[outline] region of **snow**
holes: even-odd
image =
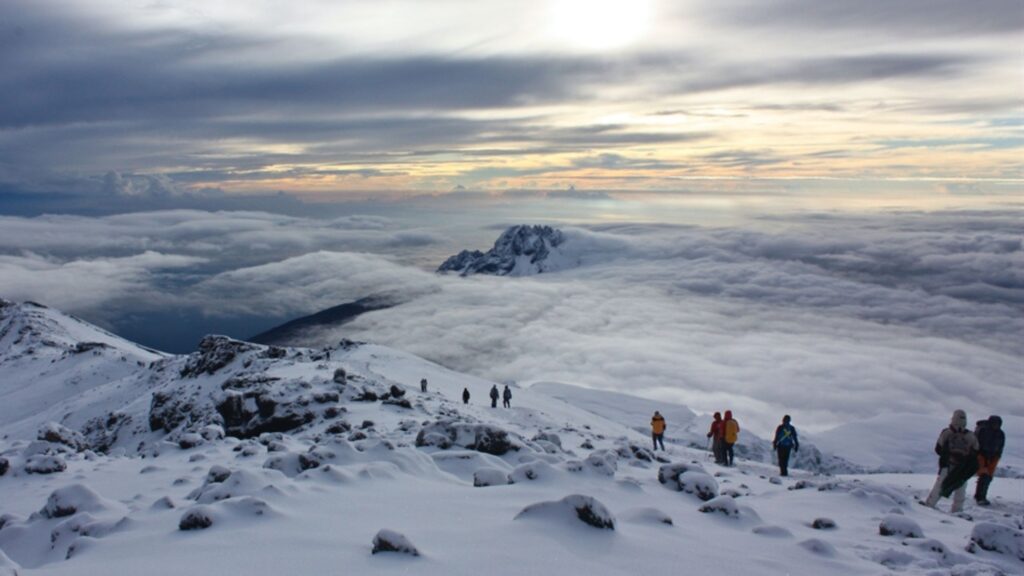
[[[493,408],[484,399],[493,382],[451,371],[401,351],[368,344],[337,347],[328,361],[316,350],[237,346],[226,339],[212,342],[206,360],[234,355],[218,368],[181,375],[202,357],[166,357],[118,342],[120,349],[147,359],[124,368],[119,354],[94,356],[90,364],[79,364],[66,351],[27,358],[21,345],[0,351],[1,394],[20,389],[54,366],[81,385],[70,391],[53,376],[35,398],[21,395],[0,421],[0,456],[11,463],[0,483],[0,572],[55,575],[246,573],[252,575],[355,573],[490,574],[555,573],[608,575],[629,573],[720,572],[725,558],[732,574],[870,574],[896,570],[912,574],[1012,574],[1024,571],[1021,544],[1024,479],[999,477],[992,483],[989,509],[968,504],[964,515],[951,515],[917,504],[934,482],[934,470],[823,475],[795,467],[786,479],[750,445],[732,468],[715,465],[703,449],[704,418],[683,407],[557,383],[515,388],[512,409]],[[655,408],[668,418],[667,451],[650,452],[648,421]],[[246,425],[228,427],[219,411],[226,387],[243,401]],[[916,444],[895,442],[896,457],[930,456],[936,428]],[[40,457],[62,459],[67,470],[46,475],[27,474],[25,461]],[[394,397],[394,386],[411,407],[356,400],[367,392]],[[58,333],[66,323],[93,339],[98,335],[49,310],[49,328]],[[421,555],[373,554],[383,540]],[[52,423],[81,434],[90,447],[80,450],[59,440],[72,436]],[[82,429],[96,419],[111,425],[103,434]],[[879,526],[888,526],[918,538],[880,535]],[[820,445],[857,445],[835,433]],[[286,430],[252,431],[275,418]],[[1013,451],[1016,423],[1007,422],[1008,449]],[[460,397],[465,386],[476,400],[465,406]],[[153,393],[167,394],[168,403],[153,406]],[[311,414],[311,421],[281,418],[292,413]],[[419,392],[419,378],[429,379],[430,392]],[[345,382],[334,381],[336,370],[345,369]],[[163,420],[151,427],[154,407]]]

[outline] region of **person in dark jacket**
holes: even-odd
[[[942,494],[942,485],[948,475],[959,467],[967,458],[975,458],[978,450],[978,441],[973,432],[967,429],[967,416],[963,410],[955,410],[949,426],[941,431],[935,446],[935,451],[939,456],[939,474],[931,492],[924,503],[928,506],[935,507]],[[962,511],[966,493],[966,484],[958,486],[953,495],[952,513],[957,513]]]
[[[720,412],[715,412],[713,418],[707,437],[711,439],[713,452],[716,464],[724,464],[724,423]]]
[[[996,415],[992,415],[987,420],[979,421],[975,431],[979,446],[978,457],[979,466],[977,483],[974,498],[978,505],[986,506],[990,504],[987,498],[987,492],[993,477],[1005,444],[1005,433],[1001,430],[1002,418]]]
[[[791,452],[797,452],[799,448],[799,444],[797,432],[791,424],[791,416],[785,415],[780,426],[777,427],[773,443],[773,448],[778,454],[778,460],[781,476],[788,476],[788,465]]]
[[[497,404],[497,401],[499,397],[499,392],[497,386],[493,385],[489,395],[491,399],[492,403],[492,408],[496,408]]]
[[[511,408],[510,401],[512,397],[512,393],[508,385],[506,384],[503,391],[502,395],[504,408]]]
[[[462,399],[464,404],[468,404],[470,399],[470,393],[468,389],[464,387],[464,390],[462,394]]]
[[[422,393],[427,393],[428,383],[427,379],[423,378],[420,382],[421,390]]]

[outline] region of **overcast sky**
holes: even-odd
[[[140,0],[3,0],[0,14],[0,204],[28,195],[83,195],[97,201],[286,191],[309,199],[348,194],[405,194],[418,191],[537,189],[679,190],[714,178],[733,189],[752,181],[839,182],[835,186],[875,191],[887,181],[914,182],[927,195],[969,190],[979,196],[1021,194],[1024,5],[1018,0],[865,0],[848,2],[731,0],[712,2],[652,0],[312,0],[278,1]]]

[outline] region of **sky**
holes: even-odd
[[[696,2],[656,0],[472,0],[226,1],[192,0],[6,0],[0,7],[0,199],[5,212],[88,211],[137,205],[141,200],[227,202],[221,196],[283,193],[309,200],[397,197],[455,190],[505,190],[736,191],[830,186],[869,196],[888,195],[894,182],[913,191],[919,202],[952,193],[989,197],[1021,194],[1023,8],[1018,0],[874,0],[824,3],[814,0]]]

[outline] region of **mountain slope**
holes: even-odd
[[[271,345],[301,345],[306,335],[309,331],[327,328],[336,328],[367,312],[386,309],[401,303],[393,298],[385,296],[371,296],[365,298],[335,306],[310,315],[295,319],[260,333],[247,340],[252,342]]]
[[[266,346],[210,335],[193,354],[136,362],[119,381],[91,382],[81,394],[54,389],[49,400],[69,414],[60,424],[43,421],[50,412],[29,410],[14,426],[0,420],[0,574],[36,570],[48,574],[313,573],[385,573],[458,574],[585,573],[601,575],[678,570],[681,559],[696,573],[866,574],[895,569],[908,573],[1010,574],[1024,566],[1021,526],[1023,480],[1000,478],[992,486],[993,509],[968,506],[969,516],[951,516],[913,503],[929,488],[934,475],[830,476],[795,470],[793,478],[775,478],[772,464],[739,457],[736,468],[717,467],[691,439],[705,426],[688,408],[553,383],[513,389],[512,408],[491,408],[487,393],[495,383],[452,371],[396,349],[345,341],[327,351]],[[646,423],[653,405],[671,417],[667,451],[650,452]],[[398,540],[400,532],[419,554],[372,553],[374,537]],[[14,376],[34,373],[28,367],[60,357],[25,353]],[[73,321],[49,310],[54,332]],[[924,538],[880,534],[904,528]],[[26,433],[29,420],[38,423],[44,434]],[[120,357],[95,357],[120,367]],[[0,389],[26,383],[4,379]],[[34,337],[53,341],[41,328]],[[750,438],[750,454],[761,444]]]

